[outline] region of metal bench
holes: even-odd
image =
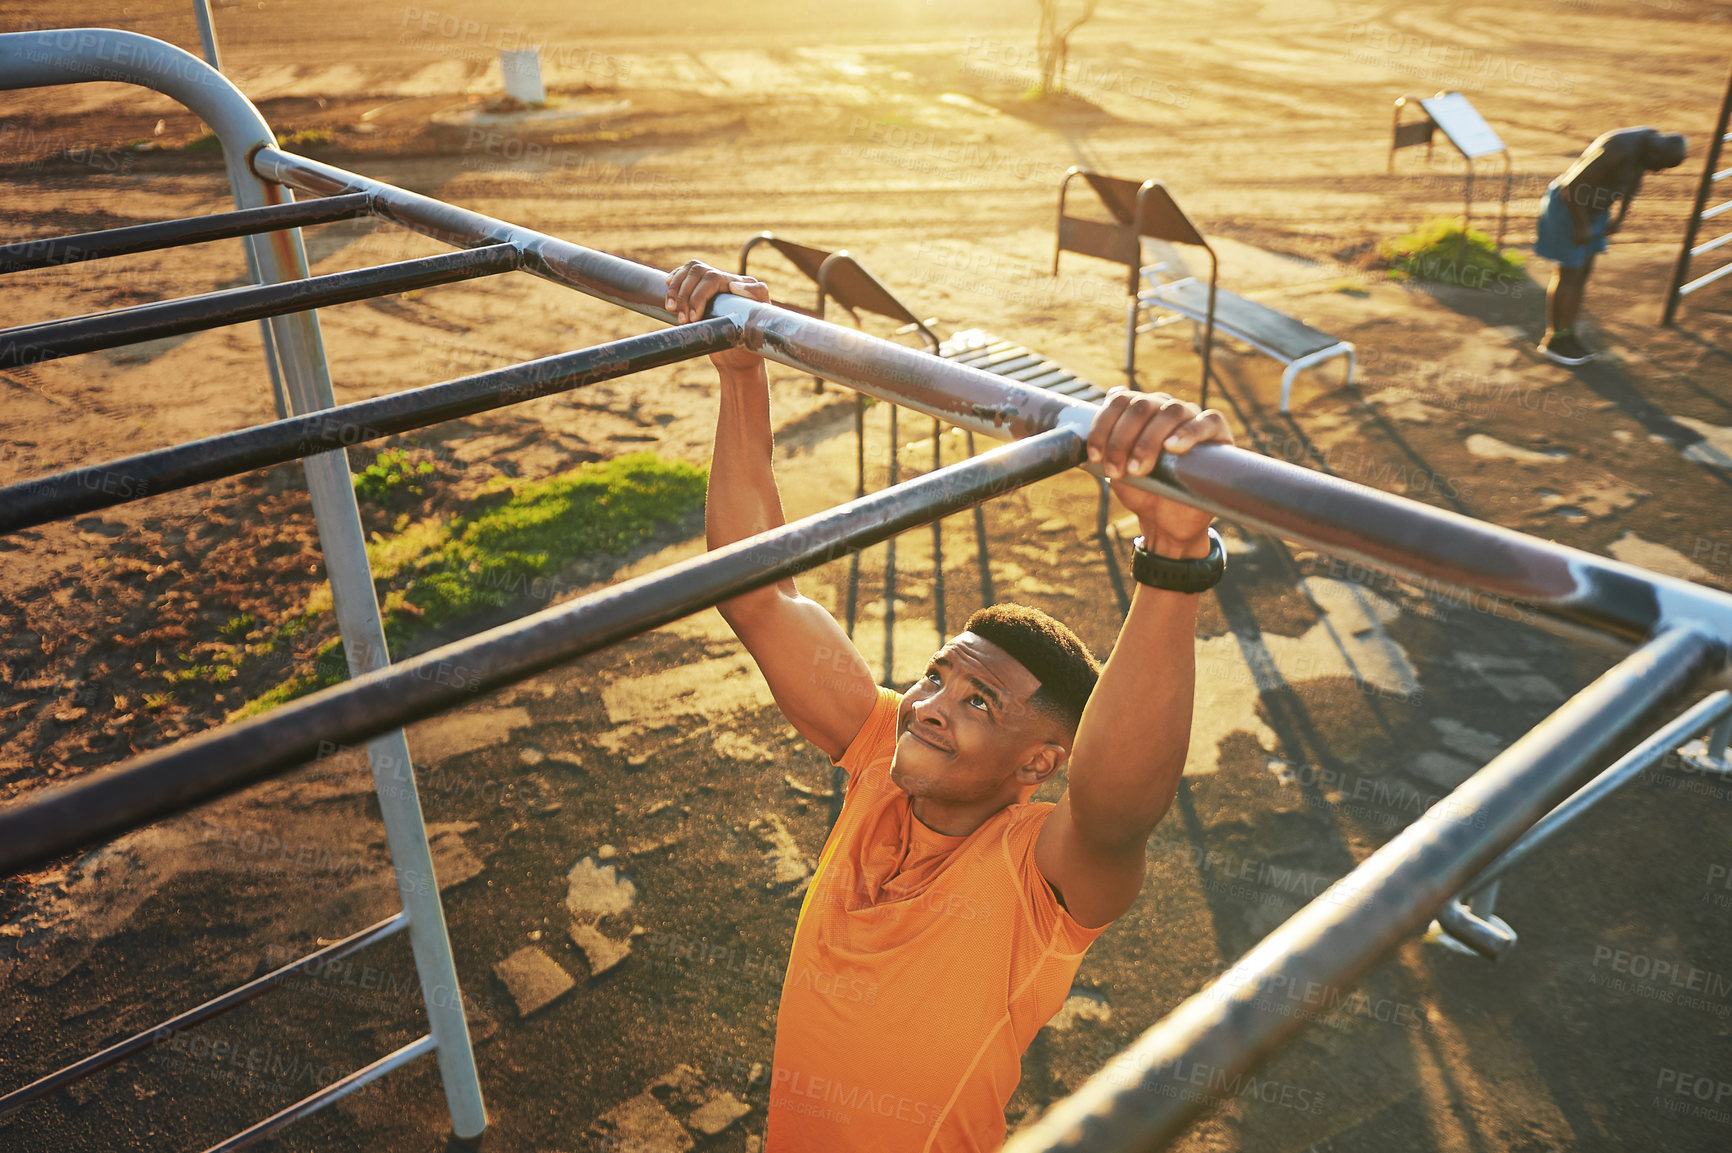
[[[1203,363],[1199,402],[1206,405],[1215,329],[1285,364],[1279,410],[1288,411],[1293,378],[1303,369],[1342,354],[1348,357],[1347,383],[1352,383],[1354,346],[1312,328],[1280,312],[1218,288],[1218,258],[1212,247],[1159,181],[1136,182],[1073,166],[1061,181],[1053,272],[1058,273],[1060,255],[1067,250],[1124,265],[1129,269],[1125,371],[1134,377],[1137,336],[1179,319],[1189,319],[1200,327],[1192,343],[1199,344]],[[1188,274],[1170,275],[1183,267],[1176,254],[1152,265],[1144,263],[1143,239],[1203,248],[1211,260],[1207,285]],[[1065,214],[1071,180],[1083,176],[1113,219],[1105,222]],[[1159,309],[1175,314],[1171,317],[1141,324],[1142,313]]]
[[[1347,358],[1345,383],[1351,384],[1355,365],[1355,346],[1318,330],[1282,312],[1224,290],[1215,291],[1213,328],[1246,344],[1261,353],[1285,364],[1281,385],[1279,411],[1288,412],[1293,381],[1300,371],[1341,355]],[[1142,270],[1148,287],[1137,298],[1138,310],[1162,309],[1199,324],[1208,323],[1210,289],[1192,276],[1162,281],[1161,263]],[[1137,329],[1143,332],[1162,325],[1159,321]]]

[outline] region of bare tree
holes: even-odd
[[[1064,81],[1068,55],[1068,39],[1073,32],[1095,14],[1099,0],[1083,0],[1080,14],[1066,24],[1060,17],[1061,0],[1037,0],[1040,7],[1040,21],[1038,39],[1038,52],[1040,71],[1039,92],[1043,97],[1064,92]]]

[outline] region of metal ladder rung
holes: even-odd
[[[1680,287],[1677,294],[1683,296],[1720,279],[1732,273],[1732,263],[1729,263]]]
[[[1719,248],[1732,241],[1732,233],[1727,233],[1691,249],[1691,256],[1695,257]]]

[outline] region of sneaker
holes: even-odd
[[[1596,354],[1587,349],[1570,331],[1552,334],[1538,346],[1537,351],[1543,356],[1559,364],[1570,366],[1580,365],[1594,359]]]

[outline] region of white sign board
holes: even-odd
[[[1426,112],[1460,152],[1469,159],[1505,151],[1503,142],[1463,94],[1449,93],[1419,101]]]

